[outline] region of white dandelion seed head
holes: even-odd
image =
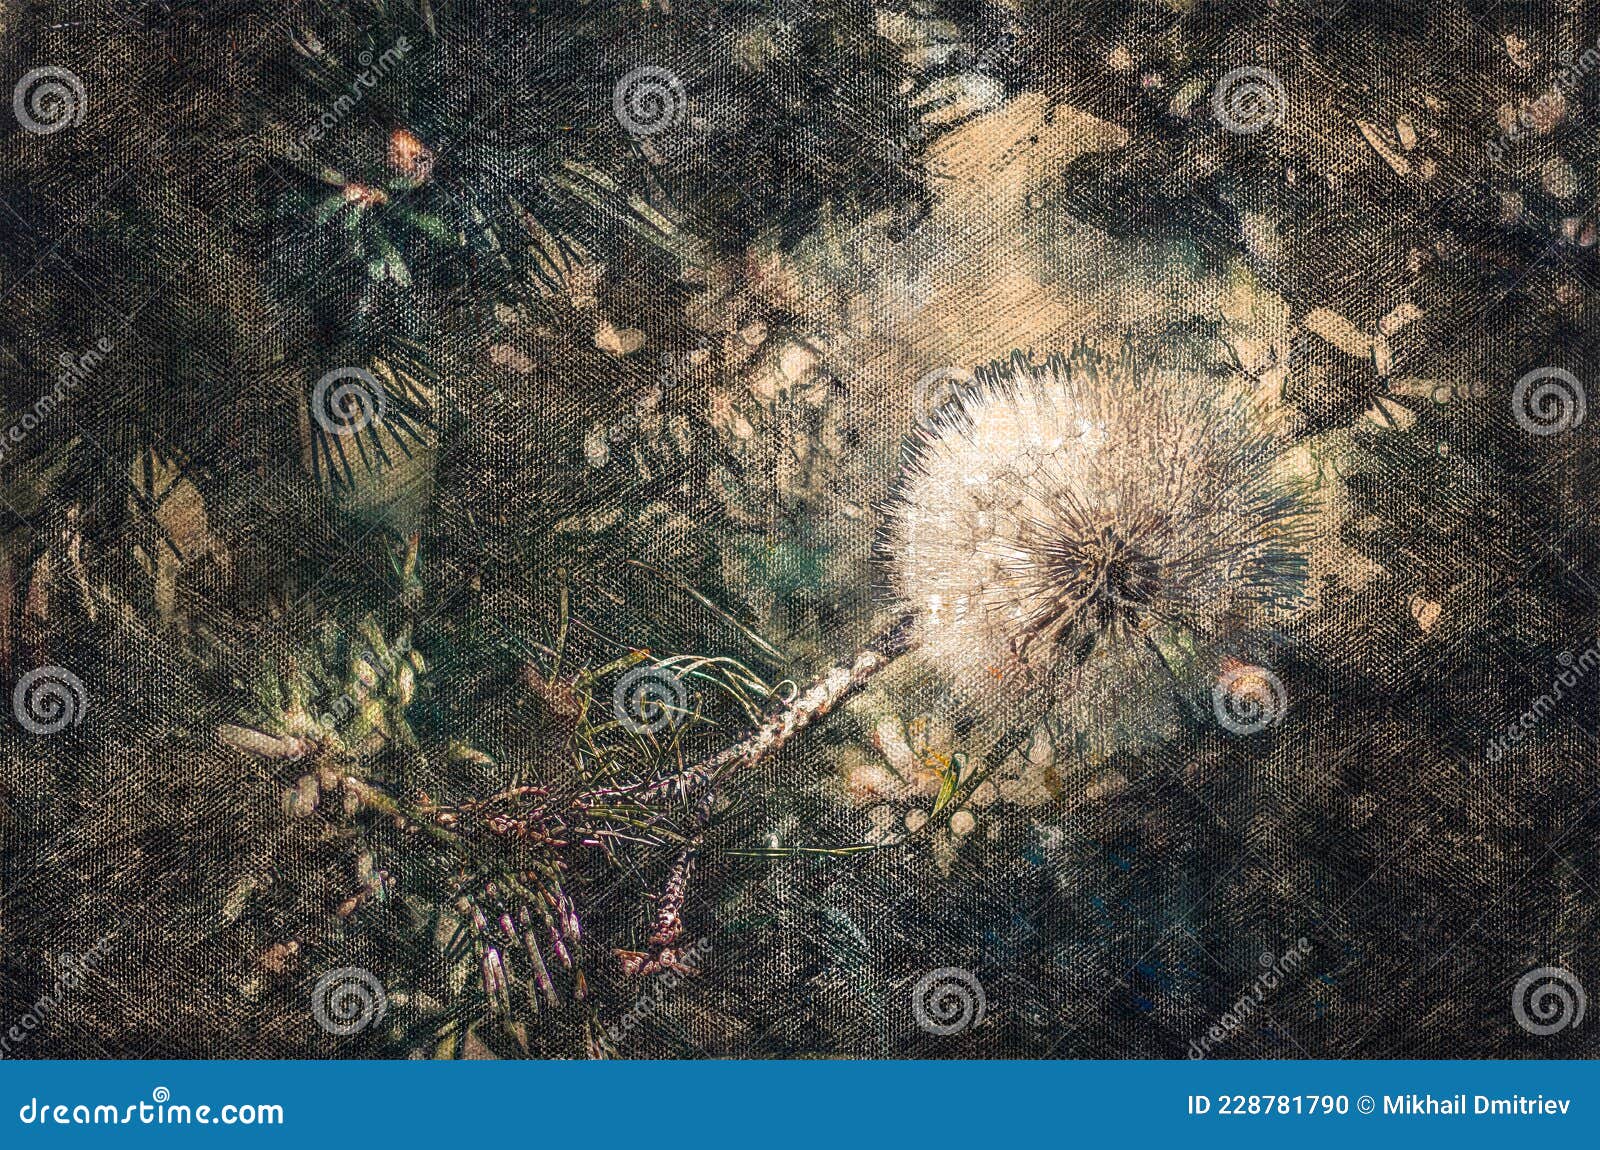
[[[893,606],[911,619],[912,645],[966,694],[1049,702],[1132,689],[1130,678],[1160,670],[1161,649],[1188,649],[1225,640],[1241,623],[1298,594],[1304,579],[1307,506],[1298,490],[1273,475],[1280,447],[1245,395],[1233,396],[1208,375],[1141,366],[1130,352],[1115,359],[1081,348],[1038,365],[1019,356],[986,367],[912,437],[881,542]]]

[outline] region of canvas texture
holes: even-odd
[[[1594,386],[1600,8],[1586,3],[1095,0],[399,0],[173,3],[0,3],[0,56],[14,99],[0,132],[0,686],[0,1053],[25,1058],[1102,1058],[1591,1057],[1599,1051],[1585,993],[1600,987],[1600,567]]]

